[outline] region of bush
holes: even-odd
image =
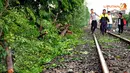
[[[88,14],[88,10],[85,6],[81,5],[80,7],[74,9],[76,10],[71,13],[72,14],[67,14],[68,12],[65,12],[65,20],[62,21],[62,20],[58,18],[59,22],[63,22],[67,23],[71,25],[69,29],[70,30],[74,33],[71,35],[66,34],[66,35],[67,36],[63,37],[58,34],[58,30],[60,30],[55,27],[55,23],[53,23],[53,18],[51,18],[51,16],[56,14],[51,14],[54,12],[49,13],[48,11],[44,10],[40,10],[40,16],[38,16],[32,8],[23,6],[19,7],[11,7],[10,10],[7,10],[6,14],[3,15],[0,20],[0,26],[2,29],[4,33],[4,35],[3,39],[6,39],[10,49],[14,52],[13,56],[14,64],[14,68],[15,72],[20,73],[38,73],[42,71],[45,67],[44,68],[44,64],[48,63],[57,56],[65,54],[69,54],[69,52],[65,50],[71,48],[74,46],[80,43],[84,43],[78,39],[83,34],[82,27],[87,24]],[[47,32],[45,33],[47,34],[42,36],[44,37],[40,39],[36,38],[40,35],[39,28],[40,27],[37,27],[36,23],[40,26],[44,27],[42,28],[44,29],[40,32],[43,33]],[[3,67],[1,63],[0,66],[1,69]],[[47,15],[51,15],[50,16],[46,18]],[[59,17],[63,15],[64,13],[59,16]],[[64,6],[66,4],[65,2]],[[4,53],[3,50],[2,53]],[[66,9],[64,10],[66,11]],[[49,17],[49,21],[48,19]],[[57,7],[58,9],[58,6]],[[80,18],[77,18],[78,17]]]

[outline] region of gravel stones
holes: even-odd
[[[130,57],[129,59],[130,55],[130,49],[129,51],[128,46],[130,46],[130,45],[120,40],[115,41],[111,42],[109,42],[109,40],[104,43],[106,44],[100,43],[101,42],[103,41],[99,41],[100,44],[102,47],[102,49],[106,62],[111,73],[128,73],[129,72],[130,66],[128,65],[130,65],[129,61],[130,63]],[[111,40],[118,39],[116,38],[106,34],[107,35],[103,36],[107,38],[105,39],[109,38]],[[99,35],[99,33],[97,33],[97,36],[99,36],[98,39],[102,39],[102,36]],[[103,47],[105,46],[112,46],[110,47]]]
[[[85,36],[82,37],[83,40],[87,41],[87,43],[83,45],[79,45],[75,48],[73,50],[69,50],[73,53],[70,53],[73,55],[66,55],[60,56],[54,59],[51,63],[52,64],[54,63],[58,65],[59,66],[64,65],[65,67],[66,68],[60,67],[57,68],[57,67],[50,69],[52,68],[48,68],[48,69],[43,71],[43,73],[48,73],[46,72],[54,73],[52,72],[57,73],[59,72],[55,72],[54,69],[56,69],[56,70],[61,72],[62,73],[102,73],[101,68],[101,67],[98,56],[97,52],[93,39],[92,35],[89,33],[88,34],[88,29],[86,33],[85,31]],[[61,62],[58,62],[63,58],[65,59]],[[47,67],[49,66],[44,65]]]

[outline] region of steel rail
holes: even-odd
[[[120,36],[111,32],[108,32],[108,34],[118,38],[130,44],[130,40],[126,38]]]
[[[103,73],[109,73],[109,70],[106,63],[101,50],[99,44],[95,35],[94,33],[93,36],[98,52],[98,53],[102,67]]]
[[[115,34],[111,32],[107,32],[108,34],[118,38],[128,43],[129,44],[130,44],[130,40],[126,38],[122,37],[119,35]],[[99,27],[96,29],[101,29]]]

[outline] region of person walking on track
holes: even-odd
[[[112,12],[108,11],[108,15],[109,21],[107,25],[107,31],[110,32],[112,28],[113,21],[112,18],[111,13]]]
[[[97,21],[96,16],[100,16],[96,14],[93,9],[91,9],[90,20],[92,20],[90,24],[91,24],[91,29],[92,35],[97,27]],[[89,22],[90,22],[90,21],[89,20]]]
[[[122,13],[119,13],[118,24],[118,30],[119,34],[122,33],[123,33],[124,22],[122,17]]]
[[[106,34],[107,26],[107,22],[109,22],[108,14],[106,14],[106,10],[104,9],[103,8],[103,13],[101,14],[99,19],[101,20],[99,21],[101,25],[100,26],[101,33],[104,35],[105,32]]]

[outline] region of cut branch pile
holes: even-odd
[[[62,31],[60,35],[62,36],[66,36],[64,35],[66,34],[68,30],[70,25],[65,25],[65,27],[63,31]]]

